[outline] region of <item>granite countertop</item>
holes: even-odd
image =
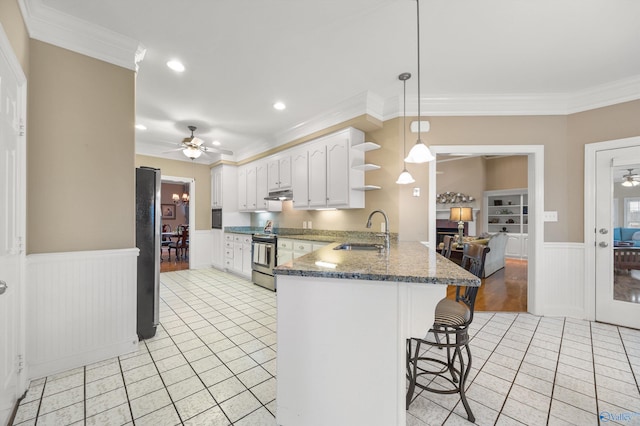
[[[279,266],[274,271],[276,275],[286,275],[345,279],[354,279],[403,282],[471,286],[480,286],[481,280],[459,266],[418,242],[400,242],[391,244],[390,252],[333,250],[340,243],[333,243],[311,253]]]

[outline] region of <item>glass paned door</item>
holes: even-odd
[[[632,147],[599,151],[596,156],[597,177],[596,201],[596,320],[640,329],[640,147]]]

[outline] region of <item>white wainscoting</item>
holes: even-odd
[[[211,268],[213,263],[213,230],[194,230],[189,236],[189,245],[190,269],[198,269]]]
[[[135,351],[138,343],[136,327],[137,269],[138,248],[131,249],[37,254],[27,256],[26,308],[26,355],[29,378],[37,378]]]
[[[536,292],[539,300],[537,304],[539,308],[538,314],[549,316],[563,316],[581,319],[587,319],[589,310],[585,305],[585,297],[586,287],[584,261],[584,243],[566,243],[544,243],[543,266],[543,275],[537,284]]]

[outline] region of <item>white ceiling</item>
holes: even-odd
[[[139,65],[136,98],[137,123],[147,125],[148,131],[136,131],[136,152],[155,155],[172,148],[188,134],[187,125],[198,125],[197,135],[208,144],[219,139],[223,148],[233,150],[237,160],[287,141],[288,136],[315,121],[342,120],[341,106],[361,102],[363,111],[383,119],[398,115],[402,84],[396,77],[404,71],[414,74],[407,84],[409,115],[417,110],[416,2],[412,0],[133,0],[41,0],[42,4],[138,41],[147,49],[144,59]],[[437,114],[437,103],[476,99],[475,112],[459,110],[463,113],[481,113],[480,99],[535,99],[538,106],[586,93],[621,82],[640,82],[640,0],[420,0],[422,98],[431,100],[422,112]],[[178,75],[165,66],[166,61],[176,58],[184,63],[187,71]],[[287,110],[277,111],[271,107],[276,100],[286,102]],[[181,152],[167,154],[168,158],[184,159]],[[217,158],[202,159],[209,163]]]

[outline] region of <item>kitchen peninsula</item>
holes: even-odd
[[[336,250],[340,243],[334,243],[276,268],[278,314],[277,319],[278,358],[277,369],[277,423],[282,426],[313,425],[405,425],[406,338],[424,335],[433,323],[435,306],[446,294],[446,285],[480,286],[479,279],[418,242],[393,243],[389,251],[365,250]]]

